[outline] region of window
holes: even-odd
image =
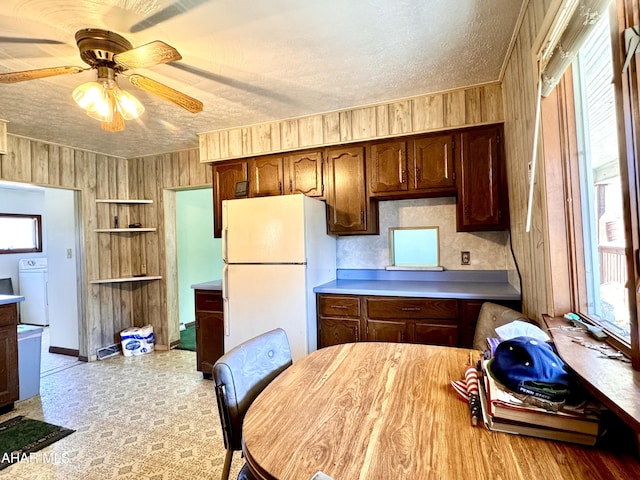
[[[42,239],[41,216],[37,215],[9,214],[0,214],[0,254],[30,253],[37,252],[42,252]]]
[[[400,267],[439,268],[439,250],[438,227],[429,227],[401,228],[389,228],[389,235],[391,262],[391,266]]]
[[[580,200],[582,223],[583,258],[585,275],[586,303],[580,311],[629,342],[630,333],[625,244],[625,225],[619,157],[613,76],[613,69],[608,17],[604,16],[598,23],[580,49],[573,66],[577,142],[579,154],[577,165],[580,179]]]

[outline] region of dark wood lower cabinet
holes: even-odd
[[[488,300],[470,300],[348,295],[328,294],[317,294],[318,314],[318,348],[344,343],[363,341],[400,342],[449,346],[457,346],[471,348],[478,314],[483,303]],[[517,301],[491,301],[519,310],[521,303]]]
[[[223,309],[222,292],[218,290],[195,290],[196,344],[196,357],[197,371],[202,372],[204,378],[211,379],[214,362],[224,354],[224,318]]]
[[[0,413],[4,413],[13,409],[14,402],[19,399],[18,355],[17,346],[17,304],[13,303],[10,304],[0,305]]]

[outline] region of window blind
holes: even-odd
[[[552,49],[551,55],[542,72],[542,87],[541,92],[544,97],[548,96],[555,87],[583,44],[586,38],[601,18],[606,15],[611,0],[581,0],[568,21],[557,43]]]

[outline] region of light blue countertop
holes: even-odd
[[[506,272],[491,271],[486,273],[481,271],[418,272],[414,271],[406,272],[371,270],[338,270],[337,279],[318,286],[312,290],[316,293],[416,297],[493,300],[521,300],[521,293],[506,281]]]
[[[222,290],[221,280],[214,280],[216,281],[202,282],[204,283],[192,284],[191,287],[192,289],[197,290]]]
[[[6,295],[0,294],[0,305],[2,305],[21,302],[25,300],[25,296],[15,295]]]

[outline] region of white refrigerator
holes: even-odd
[[[224,306],[225,352],[253,337],[280,326],[286,331],[294,361],[317,349],[316,303],[313,288],[336,278],[336,239],[326,233],[326,208],[324,202],[299,194],[223,201],[222,257],[224,262],[222,283]]]

